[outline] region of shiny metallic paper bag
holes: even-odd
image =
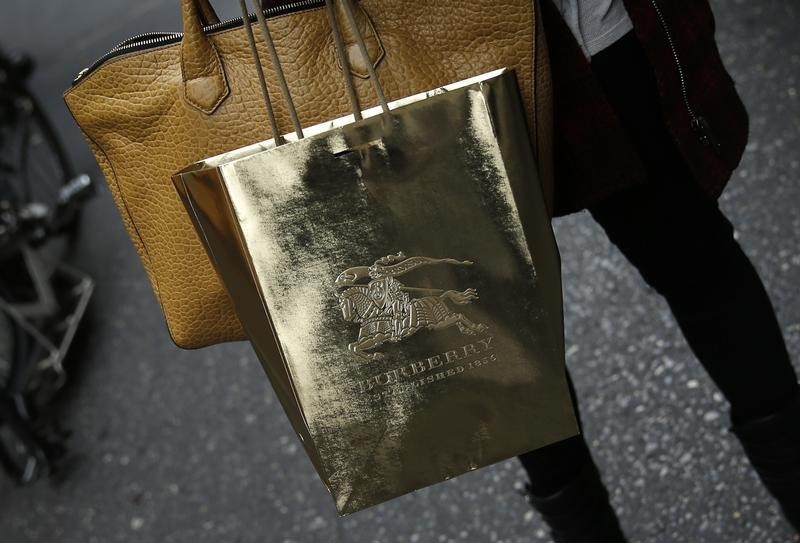
[[[343,118],[305,130],[306,137],[277,147],[270,140],[197,163],[173,178],[283,406],[341,514],[349,513],[579,433],[566,384],[559,257],[541,192],[513,71],[500,70],[389,104],[391,114],[369,109],[361,121]]]

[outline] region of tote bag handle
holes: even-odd
[[[230,92],[222,60],[213,43],[204,31],[204,26],[220,22],[209,0],[181,0],[181,9],[183,28],[183,37],[181,43],[181,69],[183,82],[184,96],[187,102],[199,110],[207,114],[212,114]],[[361,55],[356,66],[354,57],[349,59],[353,74],[361,78],[367,78],[384,55],[382,44],[369,18],[359,6],[358,23],[348,35],[349,40],[355,37],[357,43],[360,36],[362,43],[366,31],[371,41],[373,55],[364,55],[359,45],[358,50]],[[343,67],[348,59],[342,60],[344,53],[337,53]],[[263,15],[263,11],[257,3],[254,10]]]
[[[183,31],[180,53],[184,95],[187,102],[204,113],[211,114],[227,96],[230,91],[221,59],[212,42],[204,32],[204,23],[218,22],[218,18],[207,0],[181,0]]]
[[[273,69],[278,79],[282,96],[287,106],[297,139],[302,139],[304,135],[278,55],[264,14],[260,7],[259,0],[252,0],[263,39],[269,53]],[[325,0],[326,8],[333,34],[336,52],[342,67],[342,74],[344,78],[354,117],[357,121],[362,118],[361,111],[342,37],[333,0]],[[245,24],[245,31],[254,61],[275,145],[281,145],[285,142],[278,129],[270,96],[267,86],[253,31],[251,25]],[[341,11],[355,37],[357,45],[363,58],[369,59],[366,43],[354,15],[351,0],[340,0]],[[370,80],[382,109],[385,114],[389,113],[388,103],[372,63],[367,60],[366,64]],[[246,0],[239,0],[243,21],[249,21]]]

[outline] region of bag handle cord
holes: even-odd
[[[303,139],[304,135],[280,60],[265,17],[258,0],[252,0],[264,43],[267,48],[274,72],[278,80],[282,96],[287,106],[297,139]],[[250,50],[256,65],[256,74],[258,78],[274,142],[278,146],[286,142],[278,130],[271,98],[269,93],[254,34],[249,23],[250,16],[247,10],[246,0],[239,0],[243,20]],[[344,43],[338,23],[333,0],[325,0],[327,14],[331,25],[336,53],[341,65],[346,87],[354,118],[359,121],[362,116],[355,87],[349,67],[349,63],[344,48]],[[357,45],[363,58],[367,59],[365,63],[378,100],[384,113],[389,113],[388,103],[368,53],[364,38],[355,18],[350,0],[340,0],[345,17],[355,36]]]
[[[212,114],[231,92],[221,58],[212,41],[204,32],[203,25],[218,22],[218,18],[208,0],[181,0],[184,35],[181,44],[181,68],[186,102],[206,114]],[[344,75],[347,93],[353,115],[357,121],[362,118],[353,77],[353,60],[351,50],[346,49],[337,18],[337,10],[340,19],[344,19],[352,31],[347,39],[353,39],[363,64],[366,73],[361,73],[357,76],[372,81],[379,104],[385,114],[389,111],[387,100],[376,74],[374,63],[368,51],[363,31],[356,18],[351,0],[342,0],[338,10],[334,8],[335,0],[325,0],[326,8],[333,35],[336,55]],[[253,0],[257,20],[279,83],[283,99],[287,104],[295,133],[301,138],[302,131],[296,111],[290,97],[289,89],[272,41],[265,15],[257,0]],[[270,103],[262,67],[254,46],[255,40],[250,23],[252,16],[246,10],[246,5],[242,9],[243,23],[253,57],[257,65],[257,74],[267,110],[273,135],[278,132],[274,111]],[[277,137],[275,143],[282,143],[282,137]],[[374,32],[368,21],[368,32]]]

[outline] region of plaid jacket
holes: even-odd
[[[666,123],[695,178],[714,199],[718,197],[740,160],[748,135],[748,116],[731,79],[723,65],[714,38],[714,18],[707,0],[624,0],[636,32],[653,67],[659,87],[662,109]],[[553,82],[555,187],[554,215],[559,216],[581,210],[618,189],[644,180],[645,168],[622,128],[574,37],[551,0],[541,0],[541,15],[549,49]],[[694,114],[694,125],[703,124],[705,129],[693,128],[693,119],[684,101],[679,73],[665,29],[666,24],[685,76],[687,98]],[[662,25],[657,9],[664,15]]]

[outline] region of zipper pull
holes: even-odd
[[[697,116],[692,119],[691,123],[691,127],[700,141],[703,145],[711,147],[715,152],[719,153],[721,146],[719,142],[716,138],[712,130],[710,125],[705,117],[701,116]]]
[[[82,79],[89,70],[89,66],[80,71],[74,79],[73,81],[73,85],[75,84]]]

